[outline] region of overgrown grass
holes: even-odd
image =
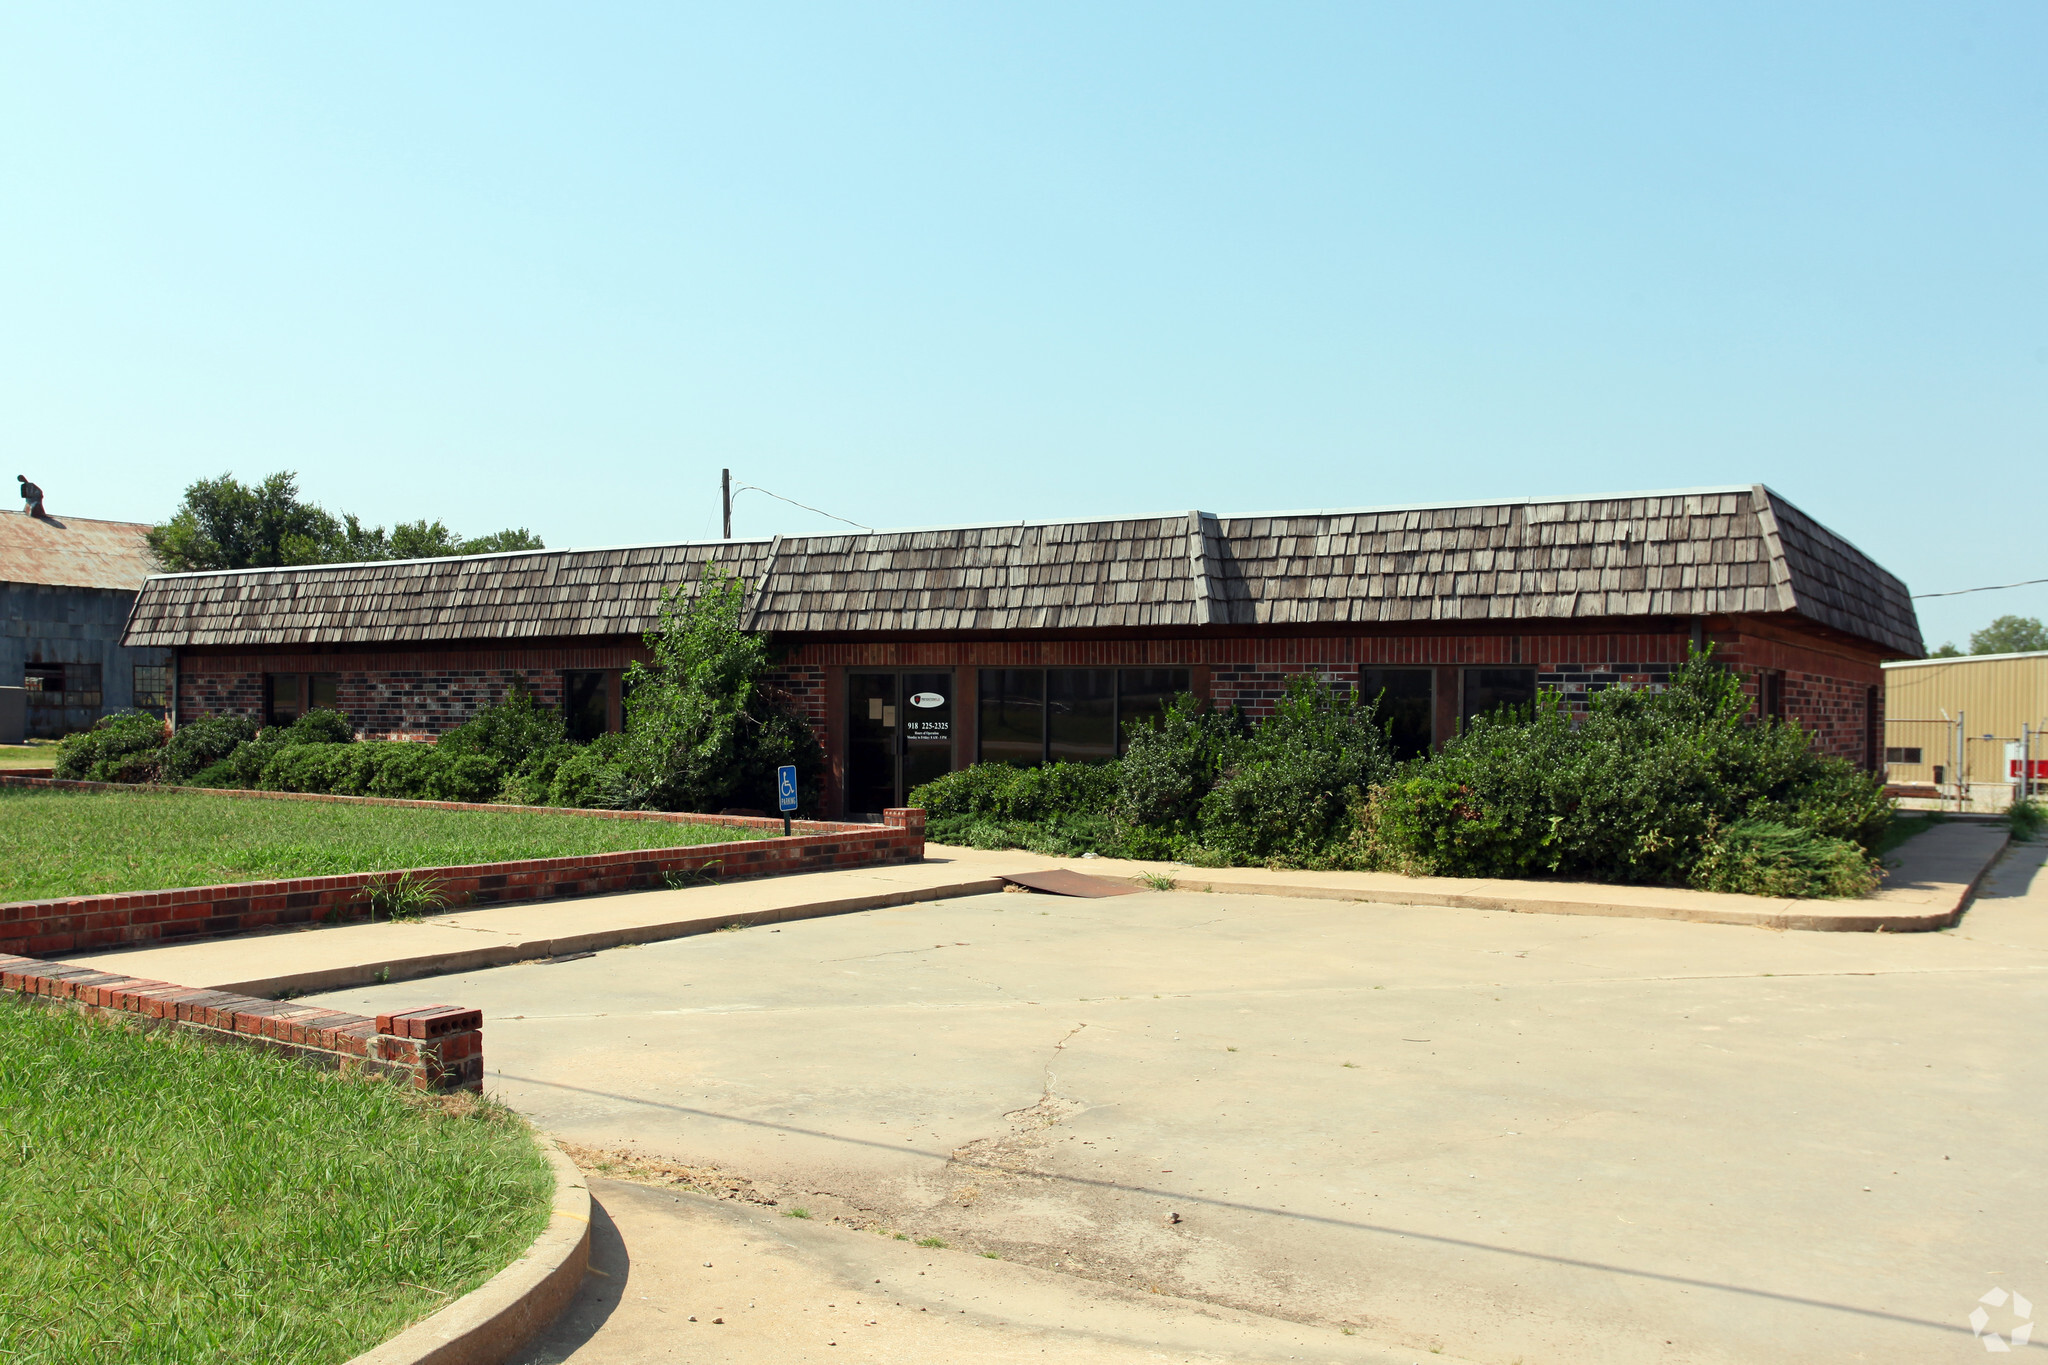
[[[674,847],[766,836],[770,831],[652,821],[622,820],[517,811],[468,812],[155,792],[90,792],[0,787],[0,825],[7,833],[7,856],[0,860],[0,902],[122,891],[162,889],[264,879],[569,856],[634,849]]]
[[[488,1101],[416,1099],[393,1084],[348,1079],[254,1050],[209,1045],[169,1032],[144,1033],[69,1013],[0,1000],[0,1299],[0,1359],[27,1365],[114,1361],[285,1362],[321,1365],[344,1361],[481,1283],[517,1256],[546,1225],[553,1187],[547,1165],[521,1121]]]

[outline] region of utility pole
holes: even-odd
[[[723,539],[730,540],[732,536],[732,502],[730,469],[721,470],[721,486]]]

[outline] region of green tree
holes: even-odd
[[[1947,658],[1962,657],[1962,652],[1951,642],[1945,642],[1942,646],[1930,652],[1928,658]]]
[[[509,528],[488,535],[467,539],[462,542],[460,552],[466,555],[544,549],[544,544],[539,537],[526,528]]]
[[[2038,618],[2005,615],[1997,618],[1983,629],[1973,633],[1970,640],[1970,654],[1975,655],[2028,652],[2048,650],[2048,630]]]
[[[244,485],[229,474],[191,484],[173,518],[149,532],[148,542],[158,562],[169,571],[213,570],[437,557],[545,547],[541,540],[523,527],[467,539],[438,520],[400,523],[387,532],[382,526],[367,526],[353,514],[334,515],[299,497],[295,472],[274,473],[256,486]]]
[[[782,764],[796,765],[805,807],[814,809],[825,756],[814,735],[784,695],[766,680],[773,662],[765,639],[744,629],[744,585],[738,577],[707,563],[696,595],[679,586],[664,594],[657,626],[644,637],[653,661],[634,664],[625,677],[627,722],[615,765],[603,778],[605,804],[637,808],[713,811],[732,806],[767,810],[775,805],[775,770]]]
[[[332,560],[343,538],[342,526],[324,510],[299,499],[295,473],[279,472],[250,488],[228,474],[195,482],[186,489],[182,505],[169,521],[152,529],[147,540],[158,562],[171,571],[234,569],[318,563]]]

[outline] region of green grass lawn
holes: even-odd
[[[146,1033],[64,1012],[0,1000],[0,1293],[0,1360],[35,1365],[112,1361],[341,1363],[481,1283],[521,1253],[547,1224],[554,1183],[533,1138],[516,1116],[474,1097],[418,1098],[390,1083],[346,1079],[277,1056],[165,1032]]]
[[[780,833],[709,825],[593,818],[517,810],[463,812],[304,801],[249,799],[191,793],[101,792],[0,788],[0,830],[5,830],[5,856],[0,858],[0,902],[133,890],[151,890],[286,877],[457,865],[711,843]]]
[[[47,768],[55,766],[57,747],[52,741],[31,744],[17,745],[0,745],[0,771],[16,768]]]

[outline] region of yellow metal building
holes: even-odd
[[[2048,776],[2048,741],[2040,732],[2048,726],[2048,651],[1901,661],[1884,664],[1885,761],[1888,780],[1896,784],[1937,786],[1951,801],[1959,795],[1972,805],[2002,804],[2010,796],[2017,754],[2011,747],[2029,739],[2037,795]]]

